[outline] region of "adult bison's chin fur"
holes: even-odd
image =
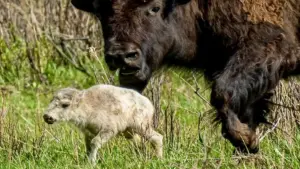
[[[118,64],[117,68],[136,67],[140,69],[133,75],[120,74],[120,84],[125,87],[133,88],[139,91],[143,90],[153,72],[165,63],[179,65],[191,68],[198,68],[203,70],[208,80],[212,81],[211,103],[216,109],[218,121],[222,122],[222,133],[237,149],[254,153],[258,151],[258,142],[257,127],[262,123],[267,123],[265,116],[269,110],[268,100],[272,95],[272,91],[277,85],[280,79],[300,74],[300,54],[299,50],[300,30],[300,0],[233,0],[229,1],[213,0],[119,0],[112,1],[92,0],[83,2],[83,0],[71,0],[77,8],[94,13],[99,16],[102,26],[105,43],[105,51],[112,60],[108,65]],[[141,51],[133,60],[128,59],[132,52]]]
[[[128,68],[123,69],[121,68],[119,72],[119,81],[121,86],[124,87],[134,89],[139,92],[142,93],[142,92],[145,88],[146,87],[149,80],[151,78],[152,72],[149,66],[144,62],[142,62],[138,68],[133,69]]]
[[[136,75],[130,75],[130,76],[119,74],[119,78],[120,86],[127,88],[135,89],[137,91],[141,93],[145,88],[147,86],[148,80],[149,80],[151,76],[148,76],[146,77],[143,72],[137,72]],[[142,75],[139,75],[140,74]]]

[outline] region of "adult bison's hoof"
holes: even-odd
[[[222,121],[222,133],[223,137],[230,141],[235,148],[236,146],[236,151],[238,151],[244,153],[257,153],[259,150],[259,143],[258,136],[255,129],[250,128],[248,124],[244,123],[241,122],[237,116],[237,115],[231,112],[228,112],[228,118]]]
[[[234,154],[243,154],[245,155],[250,154],[255,154],[259,152],[259,148],[257,147],[253,148],[249,148],[245,146],[240,146],[242,147],[236,147],[234,151]]]

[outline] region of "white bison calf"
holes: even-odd
[[[78,90],[74,88],[65,88],[60,90],[54,95],[53,99],[43,117],[48,124],[52,124],[56,122],[63,121],[71,122],[81,129],[85,135],[85,141],[89,160],[93,163],[95,163],[98,149],[111,138],[119,134],[123,133],[127,136],[137,134],[150,141],[154,147],[158,157],[162,157],[163,136],[154,130],[152,126],[152,121],[154,112],[154,108],[151,102],[145,97],[133,90],[109,85],[97,85],[85,90]]]

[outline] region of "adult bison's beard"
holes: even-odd
[[[134,70],[130,68],[121,68],[119,74],[119,81],[121,86],[124,87],[128,88],[133,89],[141,93],[146,87],[148,82],[151,77],[152,72],[146,63],[143,63],[140,69],[136,70],[135,68]]]

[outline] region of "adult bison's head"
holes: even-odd
[[[105,59],[110,69],[115,70],[120,69],[119,77],[121,86],[132,88],[141,91],[144,89],[153,72],[160,64],[172,45],[172,32],[174,32],[174,27],[170,26],[170,22],[175,22],[169,17],[177,6],[188,3],[191,0],[72,0],[72,4],[79,9],[95,14],[101,21],[105,43]]]

